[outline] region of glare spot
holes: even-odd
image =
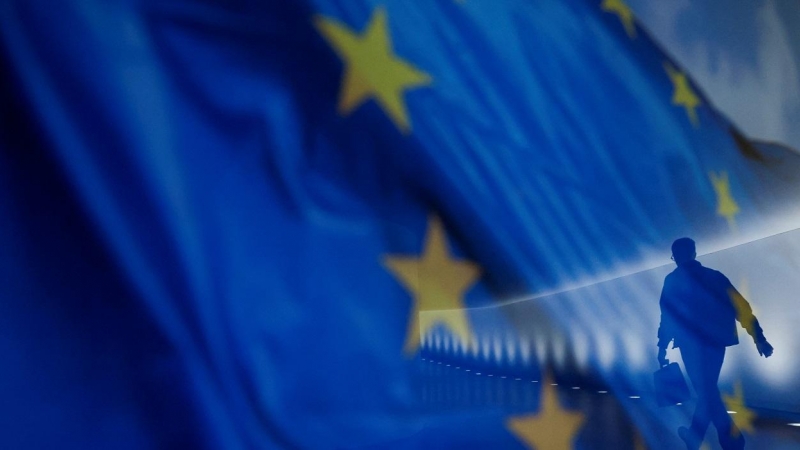
[[[624,346],[626,350],[627,362],[630,367],[635,368],[642,368],[646,363],[647,354],[641,341],[632,334],[631,335],[627,335],[622,338]]]
[[[481,355],[482,355],[484,359],[489,359],[491,350],[490,347],[490,343],[488,339],[484,338],[481,343]]]
[[[534,341],[535,352],[537,357],[539,361],[545,361],[547,357],[546,341],[544,337],[537,337]]]
[[[612,339],[610,339],[605,333],[602,336],[595,339],[596,354],[602,367],[607,370],[610,369],[614,361],[615,355],[615,345]]]
[[[577,363],[579,367],[583,368],[587,367],[588,363],[590,349],[588,340],[584,334],[579,332],[572,332],[572,347]]]
[[[509,362],[514,362],[516,358],[517,349],[517,345],[515,339],[509,334],[506,338],[505,344],[507,357]]]
[[[530,363],[531,357],[531,349],[530,342],[526,339],[522,339],[519,343],[519,352],[523,363],[526,364]]]
[[[503,344],[498,336],[494,336],[492,343],[492,351],[495,361],[499,363],[502,361],[503,353]]]
[[[563,337],[559,336],[554,337],[552,342],[553,346],[553,353],[554,361],[558,367],[563,367],[566,359],[566,343]]]

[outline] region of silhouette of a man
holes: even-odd
[[[679,238],[672,245],[672,258],[678,267],[665,278],[660,300],[661,321],[658,333],[658,359],[661,366],[667,365],[666,350],[669,343],[674,339],[673,348],[680,348],[686,371],[698,397],[690,428],[682,427],[677,431],[689,450],[697,450],[701,444],[709,424],[713,422],[723,449],[744,449],[744,438],[727,413],[717,385],[726,347],[738,344],[737,319],[753,339],[760,355],[769,357],[774,349],[767,341],[759,324],[749,304],[722,273],[702,266],[696,259],[695,242],[689,238]]]

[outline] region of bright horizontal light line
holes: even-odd
[[[727,411],[727,413],[731,414],[735,414],[738,412],[734,411]]]
[[[556,386],[559,384],[555,383],[551,383],[551,386]]]
[[[609,391],[602,390],[597,392],[603,394],[604,394],[608,392]]]
[[[632,396],[629,396],[629,398],[633,399],[637,399],[641,397],[639,396],[635,396],[636,395]]]
[[[800,427],[800,423],[789,423],[788,425],[790,426],[799,427]]]
[[[581,388],[580,387],[572,387],[573,390],[577,390]]]

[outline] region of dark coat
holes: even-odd
[[[718,271],[704,267],[697,261],[693,260],[680,265],[665,278],[660,300],[661,314],[661,322],[658,333],[659,346],[665,348],[671,339],[675,339],[674,348],[684,344],[701,344],[717,347],[733,346],[739,343],[736,321],[737,319],[754,339],[763,339],[763,334],[749,304],[733,286],[725,275]]]

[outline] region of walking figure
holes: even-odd
[[[738,320],[755,342],[759,354],[765,357],[772,356],[773,349],[764,336],[763,331],[749,304],[721,272],[702,266],[696,259],[695,242],[689,238],[679,238],[672,245],[672,258],[678,266],[665,279],[660,299],[661,319],[658,335],[658,359],[661,366],[667,365],[666,348],[673,339],[673,348],[680,348],[687,374],[698,396],[691,427],[679,427],[678,433],[689,450],[698,450],[709,425],[713,421],[722,449],[744,449],[744,437],[729,417],[720,395],[717,385],[726,347],[739,344],[736,322]]]

